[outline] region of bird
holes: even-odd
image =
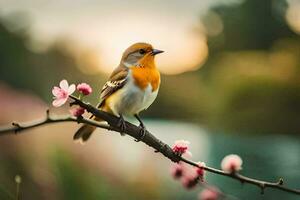
[[[164,51],[153,48],[151,44],[140,42],[130,45],[124,52],[117,68],[114,69],[109,78],[102,88],[100,96],[100,101],[96,108],[119,117],[119,121],[118,125],[121,130],[121,135],[125,135],[123,132],[126,128],[124,116],[134,116],[139,121],[140,133],[140,140],[143,138],[146,132],[146,127],[139,115],[139,113],[145,110],[153,103],[157,96],[161,82],[160,73],[155,64],[155,55],[165,52]],[[84,143],[89,139],[96,127],[91,125],[85,124],[79,128],[73,137],[74,140],[78,140]],[[99,121],[104,121],[92,115],[90,118]]]

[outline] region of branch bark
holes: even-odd
[[[83,108],[84,108],[90,113],[97,117],[102,119],[108,123],[108,124],[99,123],[99,122],[81,117],[76,118],[69,116],[63,116],[54,118],[49,115],[49,110],[47,110],[47,114],[45,119],[38,121],[26,123],[18,124],[20,123],[12,123],[12,126],[0,128],[0,135],[2,135],[14,133],[18,133],[24,130],[40,126],[47,124],[65,122],[72,122],[89,124],[103,129],[115,131],[120,133],[122,132],[136,139],[136,141],[140,141],[155,149],[155,152],[160,152],[167,158],[174,162],[183,162],[192,166],[200,168],[196,162],[186,159],[180,156],[173,152],[171,147],[157,138],[147,130],[143,138],[140,137],[141,128],[133,124],[126,121],[125,124],[125,130],[121,130],[119,127],[119,118],[111,114],[104,112],[89,104],[82,101],[74,96],[69,96],[73,101],[70,105],[78,105]],[[281,178],[275,182],[270,182],[262,180],[252,178],[242,175],[238,173],[228,173],[224,171],[211,167],[205,166],[206,167],[200,167],[209,172],[234,179],[239,181],[242,183],[246,183],[254,185],[260,188],[262,195],[266,188],[272,188],[283,191],[291,193],[300,195],[300,190],[290,188],[283,186],[283,179]]]

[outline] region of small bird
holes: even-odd
[[[146,109],[153,103],[157,96],[160,84],[160,74],[155,64],[155,55],[165,52],[153,48],[152,45],[145,43],[135,43],[125,50],[122,57],[119,65],[112,73],[102,89],[100,97],[100,102],[97,107],[101,110],[112,114],[119,117],[119,126],[122,132],[125,130],[125,122],[123,116],[134,116],[139,121],[141,130],[140,135],[140,140],[145,136],[146,128],[139,115],[140,112]],[[87,141],[96,127],[89,125],[83,125],[75,134],[73,138],[75,140],[81,139],[82,142]],[[93,116],[90,117],[98,121],[103,121],[100,119]]]

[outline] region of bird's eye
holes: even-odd
[[[147,52],[143,49],[140,49],[139,52],[141,55],[145,54]]]

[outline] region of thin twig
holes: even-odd
[[[80,117],[78,118],[70,116],[62,116],[54,118],[49,115],[47,109],[47,114],[45,118],[41,120],[33,121],[20,124],[21,123],[14,122],[13,121],[12,126],[1,127],[0,130],[0,134],[3,135],[9,134],[13,133],[18,134],[25,130],[48,124],[64,122],[72,122],[88,124],[101,128],[109,130],[115,130],[114,128],[102,123],[89,119]]]
[[[181,157],[181,161],[193,166],[200,168],[202,168],[207,171],[224,176],[232,178],[238,180],[242,183],[247,183],[258,186],[261,190],[261,194],[264,194],[264,190],[269,187],[269,188],[273,188],[284,191],[296,194],[300,194],[300,190],[295,189],[291,189],[287,187],[283,186],[283,179],[281,178],[276,182],[270,182],[256,179],[241,175],[242,174],[236,173],[228,173],[224,171],[210,167],[206,166],[202,167],[199,167],[197,163],[187,159]]]
[[[97,127],[118,132],[122,132],[127,134],[139,141],[140,141],[155,149],[155,152],[159,152],[172,161],[177,162],[181,161],[186,163],[195,167],[202,168],[207,171],[216,174],[234,179],[239,181],[242,183],[246,183],[258,186],[261,190],[262,195],[266,188],[272,188],[295,194],[300,194],[300,190],[290,188],[283,186],[283,179],[281,178],[276,182],[270,182],[256,179],[245,176],[238,173],[228,173],[224,171],[207,166],[203,167],[198,166],[196,162],[186,159],[180,156],[173,152],[171,147],[160,140],[153,135],[148,131],[146,131],[144,136],[141,139],[141,128],[133,124],[126,121],[125,124],[125,130],[121,130],[119,126],[119,119],[118,117],[100,110],[93,106],[89,104],[82,101],[73,95],[69,97],[75,101],[70,104],[74,105],[78,105],[84,108],[89,112],[98,118],[102,119],[108,123],[108,125],[93,120],[80,117],[77,118],[69,116],[60,117],[54,118],[50,117],[48,109],[47,112],[46,118],[40,121],[18,124],[20,123],[13,123],[13,126],[2,128],[0,128],[0,135],[8,134],[13,132],[18,133],[24,130],[47,124],[53,123],[66,122],[72,122],[89,124]]]

